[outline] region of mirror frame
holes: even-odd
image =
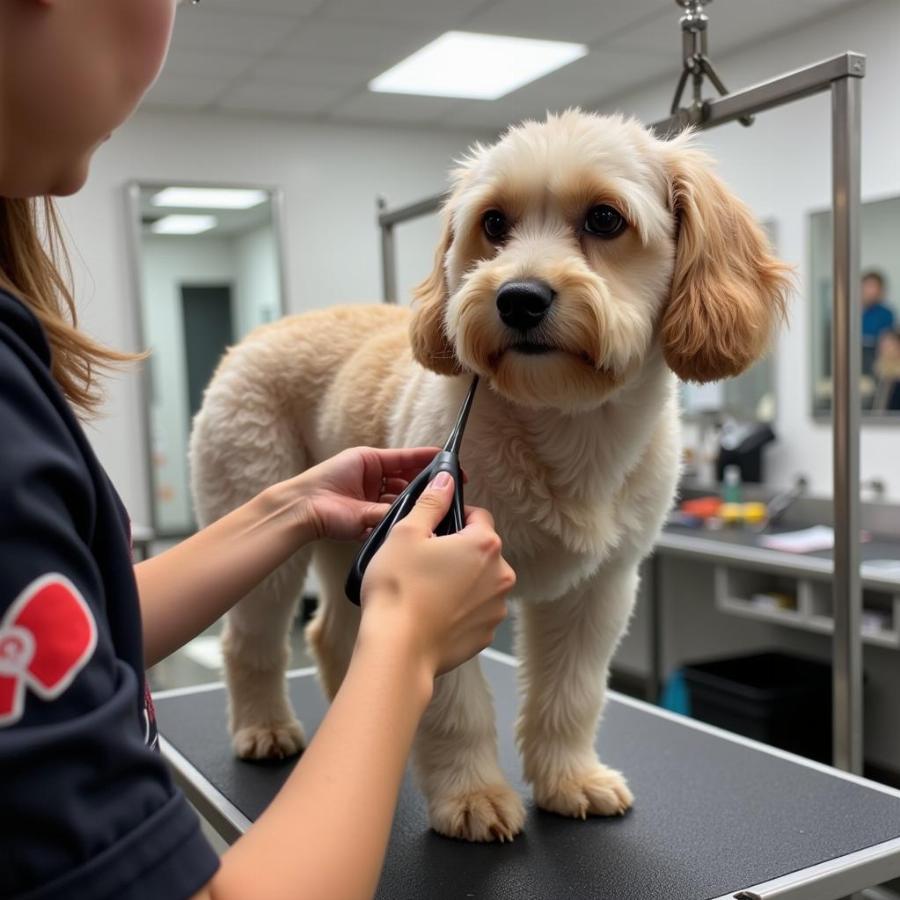
[[[161,189],[174,185],[196,188],[227,188],[261,190],[266,192],[270,199],[276,251],[278,255],[279,319],[288,314],[288,280],[286,256],[284,192],[280,187],[265,184],[223,181],[215,182],[175,178],[162,180],[155,179],[131,179],[124,186],[129,275],[131,286],[133,322],[133,339],[137,348],[146,349],[146,338],[143,315],[144,301],[140,216],[140,194],[142,189]],[[152,370],[148,363],[142,367],[138,381],[138,398],[142,432],[141,439],[144,467],[144,488],[150,526],[155,540],[184,538],[192,534],[160,531],[155,502],[157,487],[155,469],[153,465],[153,441],[150,403],[152,398]]]

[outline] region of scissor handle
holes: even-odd
[[[434,458],[431,464],[420,473],[395,500],[382,520],[372,531],[361,547],[350,570],[345,585],[347,599],[360,606],[362,581],[367,567],[395,525],[409,513],[426,487],[439,472],[446,472],[454,478],[454,495],[450,509],[434,531],[440,536],[455,533],[463,528],[465,522],[462,478],[458,456],[442,449]]]

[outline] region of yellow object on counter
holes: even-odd
[[[735,524],[743,522],[743,504],[737,503],[723,503],[719,511],[719,517],[727,524]]]
[[[767,519],[768,511],[766,504],[759,502],[748,502],[744,504],[744,520],[749,524],[758,524],[763,522]]]
[[[746,503],[725,503],[720,507],[719,516],[725,524],[757,524],[766,520],[767,514],[767,508],[765,504],[758,502],[748,502]]]

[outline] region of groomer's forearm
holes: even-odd
[[[395,633],[368,646],[362,635],[343,684],[319,730],[284,787],[253,827],[224,855],[219,872],[195,900],[364,900],[373,896],[382,866],[405,764],[420,717],[430,700],[433,684],[404,635]]]
[[[144,641],[145,664],[149,667],[174,651],[214,622],[301,546],[315,537],[311,518],[305,515],[296,482],[286,482],[264,492],[254,499],[166,552],[138,564],[135,568],[141,607]]]

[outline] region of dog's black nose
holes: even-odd
[[[524,332],[539,325],[546,315],[556,294],[549,285],[536,279],[509,281],[500,286],[496,296],[496,304],[501,320],[509,327]]]

